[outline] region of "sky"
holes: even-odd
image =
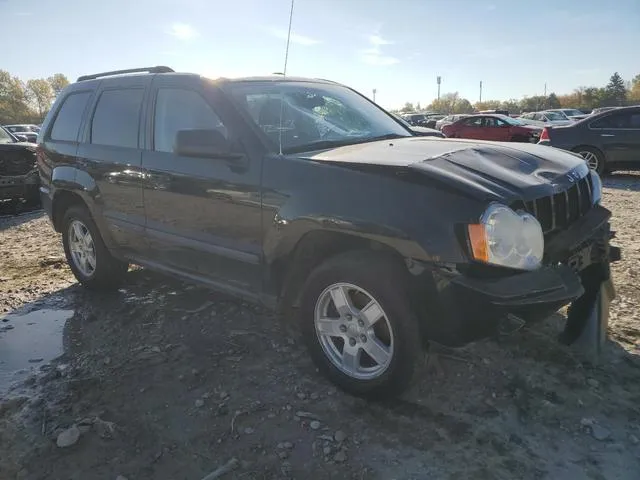
[[[483,81],[483,99],[506,99],[543,94],[546,82],[547,92],[568,93],[578,86],[604,86],[615,70],[627,81],[640,73],[640,0],[530,0],[295,0],[287,75],[331,79],[350,86],[370,97],[376,88],[376,101],[387,109],[399,108],[407,101],[426,105],[437,96],[436,76],[442,77],[441,93],[456,92],[473,102],[479,98],[479,82]],[[0,0],[0,19],[4,41],[0,51],[0,68],[24,80],[64,73],[71,81],[83,74],[152,65],[167,65],[178,71],[194,72],[213,78],[264,75],[283,71],[291,0],[32,0]]]

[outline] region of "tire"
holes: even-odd
[[[358,251],[336,255],[323,263],[313,271],[303,287],[298,313],[303,337],[314,363],[325,376],[343,390],[354,395],[377,399],[381,399],[399,395],[409,387],[418,366],[425,355],[417,318],[411,308],[407,292],[408,274],[401,263],[372,252]],[[353,315],[338,313],[333,295],[336,290],[349,293]],[[362,307],[372,299],[380,309],[370,308],[368,312],[378,312],[379,316],[373,327],[367,328]],[[316,314],[332,319],[324,330],[338,335],[334,337],[327,337],[320,334],[316,325]],[[346,347],[351,352],[356,351],[355,360],[356,368],[347,373],[344,358]],[[376,356],[388,360],[377,363],[368,351],[375,352]]]
[[[95,290],[112,290],[117,288],[121,283],[128,269],[128,264],[113,257],[105,245],[99,231],[88,210],[83,206],[73,205],[64,213],[62,233],[64,251],[69,265],[76,279],[87,288]],[[88,251],[93,250],[93,269],[90,261],[84,262],[78,259],[77,250],[82,247],[85,251],[85,258],[90,255]],[[84,233],[86,239],[86,233],[90,236],[88,241],[84,242],[76,241],[81,236],[77,233],[76,226]],[[84,246],[77,247],[80,243]]]
[[[601,176],[607,173],[604,156],[601,151],[593,147],[581,146],[574,149],[573,151],[581,155],[585,160],[589,166],[591,168],[597,172]]]

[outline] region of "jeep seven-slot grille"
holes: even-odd
[[[586,213],[592,206],[592,201],[590,177],[588,175],[573,184],[570,188],[564,191],[553,195],[524,202],[520,201],[513,205],[514,209],[523,209],[537,218],[541,225],[545,235],[554,231],[565,228],[570,225]]]

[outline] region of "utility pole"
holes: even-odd
[[[373,101],[375,104],[376,98],[377,89],[375,88],[372,90],[373,94]]]
[[[482,81],[480,81],[479,84],[479,103],[482,103]]]
[[[547,84],[545,81],[544,88],[544,95],[546,98],[547,94]]]
[[[441,80],[441,76],[437,76],[437,98],[439,101],[440,97],[440,90]]]

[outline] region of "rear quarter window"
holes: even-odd
[[[83,115],[92,92],[79,92],[77,93],[72,93],[65,98],[54,120],[50,135],[51,139],[57,141],[69,141],[73,142],[77,141],[79,130]]]

